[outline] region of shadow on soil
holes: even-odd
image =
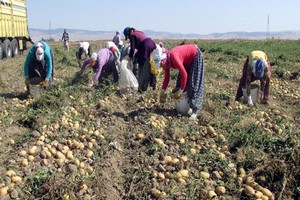
[[[17,98],[20,100],[25,100],[28,96],[26,92],[22,92],[24,93],[0,93],[0,97],[2,97],[6,99],[10,99]]]

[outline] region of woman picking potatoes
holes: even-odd
[[[156,64],[156,68],[160,66],[164,68],[164,78],[162,87],[160,95],[160,101],[163,103],[166,99],[166,90],[168,86],[170,79],[170,69],[177,69],[179,72],[177,79],[176,87],[178,90],[174,91],[174,98],[179,99],[184,91],[186,90],[189,101],[189,105],[192,110],[192,113],[190,117],[191,120],[197,120],[197,111],[202,108],[203,101],[204,95],[204,81],[205,77],[204,70],[204,60],[203,55],[200,49],[194,44],[188,44],[175,47],[170,50],[156,48],[154,52],[154,60]]]

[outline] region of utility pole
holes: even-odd
[[[267,23],[267,29],[266,38],[268,41],[269,37],[269,16],[268,14]]]

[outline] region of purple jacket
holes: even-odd
[[[93,68],[94,73],[95,71],[95,77],[94,75],[93,81],[95,82],[98,80],[102,70],[105,65],[110,65],[115,63],[114,60],[113,53],[107,48],[102,48],[97,52],[98,58],[98,63],[97,61],[94,67]],[[90,63],[91,59],[91,58],[87,59],[86,59],[83,64],[81,70],[81,72],[83,72],[88,64]]]
[[[116,44],[114,45],[118,46],[121,40],[121,35],[122,34],[118,33],[113,37],[113,40],[112,41]]]
[[[129,55],[130,58],[133,58],[134,55],[137,61],[140,66],[143,66],[145,62],[149,59],[150,59],[150,55],[152,51],[156,48],[156,45],[154,41],[150,38],[146,36],[143,32],[139,31],[136,30],[136,31],[131,32],[129,39],[130,39],[130,46],[131,44]],[[135,55],[134,54],[135,52],[136,49],[137,51]]]
[[[130,58],[132,58],[134,54],[135,49],[140,50],[142,42],[148,37],[142,32],[140,31],[133,31],[130,35],[130,41],[131,47],[129,55]]]

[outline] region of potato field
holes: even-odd
[[[25,98],[25,87],[23,73],[23,65],[28,51],[14,58],[0,60],[0,199],[59,199],[66,200],[85,199],[110,200],[133,199],[189,199],[219,199],[223,200],[240,199],[247,200],[300,199],[300,41],[266,40],[188,40],[184,43],[195,43],[203,51],[205,72],[205,89],[204,106],[199,112],[197,121],[190,121],[187,116],[177,114],[174,102],[170,95],[176,81],[177,70],[171,71],[171,81],[167,90],[168,96],[166,103],[160,105],[158,98],[163,78],[163,72],[159,76],[156,90],[149,89],[144,93],[120,94],[118,84],[95,89],[87,87],[88,79],[94,75],[87,69],[81,78],[75,75],[80,69],[75,56],[78,46],[77,42],[71,42],[70,51],[64,51],[62,42],[50,42],[54,55],[54,84],[50,89],[42,91],[40,95],[33,98]],[[261,50],[267,53],[273,67],[270,90],[271,99],[268,105],[256,103],[252,108],[242,102],[235,102],[234,99],[246,57],[252,50]],[[164,40],[165,47],[169,49],[180,44],[181,40]],[[104,41],[90,41],[93,50],[103,47]]]

